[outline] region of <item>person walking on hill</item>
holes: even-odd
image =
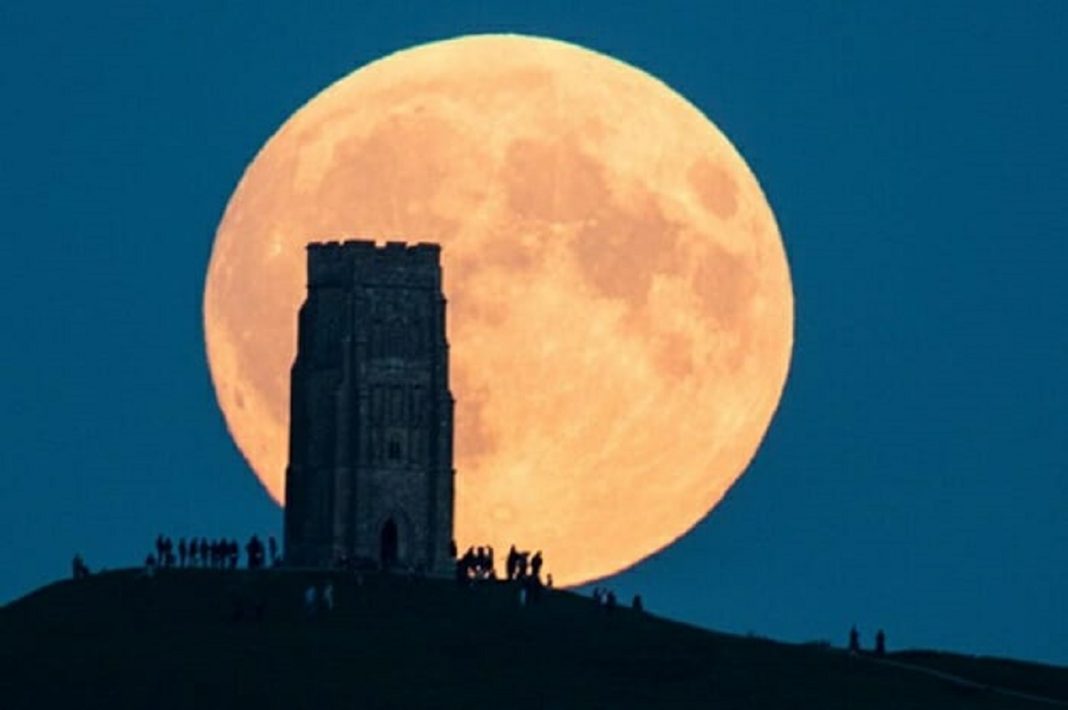
[[[327,581],[322,590],[321,596],[322,598],[322,605],[325,612],[329,614],[334,610],[334,588],[331,581]]]
[[[849,642],[848,649],[851,654],[857,654],[860,652],[859,637],[859,632],[854,624],[849,633]]]
[[[881,657],[885,655],[885,632],[880,628],[877,632],[875,639],[875,655]]]
[[[249,569],[258,569],[262,566],[263,554],[263,545],[255,533],[250,539],[246,546],[247,558],[247,565]]]
[[[85,578],[89,576],[90,572],[83,559],[80,554],[76,554],[72,561],[72,578],[76,580]]]

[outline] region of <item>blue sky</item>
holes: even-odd
[[[780,222],[791,264],[797,304],[797,339],[792,370],[781,408],[755,461],[716,511],[677,544],[609,582],[622,594],[642,592],[650,610],[703,625],[790,640],[842,639],[853,622],[867,635],[882,625],[892,646],[925,646],[1068,663],[1068,488],[1065,484],[1068,412],[1068,202],[1068,49],[1068,5],[1059,2],[961,3],[323,3],[33,3],[16,0],[0,6],[0,150],[2,382],[0,489],[0,602],[61,576],[78,549],[94,567],[132,565],[158,531],[237,535],[280,530],[281,517],[233,447],[213,398],[204,355],[200,313],[204,274],[215,227],[242,169],[280,122],[323,86],[384,53],[426,41],[475,32],[508,31],[556,37],[611,54],[659,76],[722,127],[758,175]]]

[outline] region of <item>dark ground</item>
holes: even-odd
[[[106,573],[82,581],[53,584],[0,609],[0,708],[338,708],[675,708],[1040,708],[1049,706],[951,682],[815,645],[790,645],[710,632],[621,609],[610,613],[571,593],[549,592],[538,604],[520,609],[515,589],[499,583],[466,590],[451,582],[366,574],[360,587],[353,576],[333,575],[337,608],[328,618],[304,619],[301,593],[310,581],[322,581],[327,573],[185,570],[145,579],[133,571]],[[1009,661],[924,652],[894,653],[894,659],[943,670],[975,681],[1068,700],[1068,669]],[[262,603],[263,619],[248,617]],[[232,618],[237,607],[246,609],[240,621]]]

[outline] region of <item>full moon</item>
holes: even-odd
[[[272,498],[284,504],[290,369],[295,355],[297,312],[305,292],[305,246],[308,242],[358,238],[441,243],[448,316],[452,392],[455,396],[456,538],[459,546],[492,544],[501,558],[510,545],[543,552],[546,570],[559,585],[574,585],[620,571],[674,541],[710,512],[752,460],[779,402],[789,367],[793,340],[793,297],[787,261],[774,215],[748,165],[718,128],[688,101],[648,73],[604,55],[561,41],[513,35],[483,35],[424,44],[377,60],[331,85],[294,113],[267,142],[240,178],[216,233],[204,293],[204,323],[210,374],[231,435]]]

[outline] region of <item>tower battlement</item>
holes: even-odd
[[[317,242],[307,244],[308,287],[348,287],[354,279],[365,282],[420,284],[429,287],[440,287],[440,245],[430,243],[411,243],[396,241],[388,241],[383,244],[370,240],[347,240],[343,241]]]

